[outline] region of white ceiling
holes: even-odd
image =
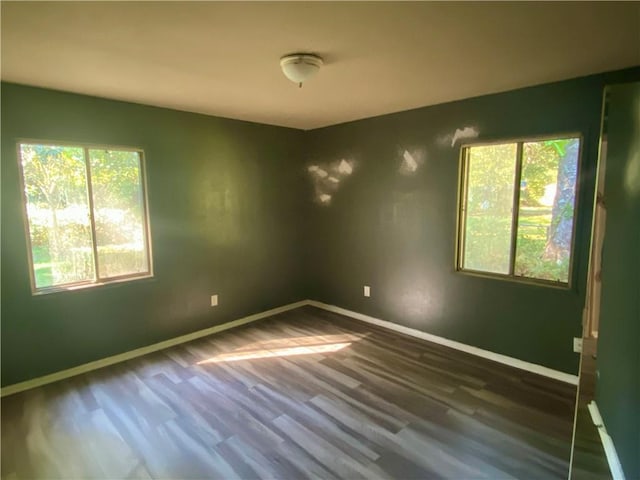
[[[469,97],[632,66],[640,65],[640,3],[494,3],[356,2],[2,2],[2,80],[250,121],[307,129]],[[279,70],[279,56],[296,51],[315,52],[325,58],[323,70],[300,89],[286,79]]]

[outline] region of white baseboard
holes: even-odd
[[[247,316],[236,320],[126,352],[98,360],[40,377],[4,387],[0,390],[0,397],[6,396],[64,379],[144,355],[229,329],[280,313],[307,305],[313,306],[340,314],[435,343],[514,367],[575,385],[579,384],[577,376],[554,370],[549,368],[485,350],[407,327],[339,307],[311,300],[304,300]]]
[[[308,299],[254,314],[229,322],[167,340],[119,354],[94,361],[68,369],[4,387],[0,390],[0,398],[13,394],[101,368],[141,356],[219,332],[239,326],[309,304]]]
[[[392,330],[468,353],[474,355],[524,370],[558,380],[574,385],[578,385],[578,376],[559,371],[504,355],[496,353],[424,332],[349,310],[339,307],[315,301],[309,301],[308,304],[319,308],[337,313]]]
[[[597,427],[607,460],[613,480],[625,480],[624,473],[612,439],[608,434],[595,400],[593,400],[587,405],[593,422],[596,427]]]

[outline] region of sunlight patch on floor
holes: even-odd
[[[197,362],[198,365],[216,363],[269,358],[336,352],[351,345],[352,343],[361,339],[365,335],[342,334],[344,335],[321,335],[315,336],[295,337],[259,342],[255,342],[236,349],[231,352],[218,355]]]

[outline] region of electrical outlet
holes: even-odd
[[[582,338],[574,337],[573,342],[573,351],[576,353],[580,353],[582,352],[583,342]]]
[[[370,297],[370,286],[366,286],[365,284],[364,289],[364,297]]]
[[[211,306],[213,307],[218,306],[218,296],[216,293],[215,295],[211,295]]]

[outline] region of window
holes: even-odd
[[[32,273],[32,288],[35,293],[147,276],[151,276],[147,214],[142,151],[107,147],[103,148],[49,144],[20,143],[19,153],[24,191]]]
[[[571,271],[571,260],[575,215],[575,205],[580,139],[575,136],[542,140],[467,146],[462,149],[462,165],[457,263],[458,270],[568,285]]]

